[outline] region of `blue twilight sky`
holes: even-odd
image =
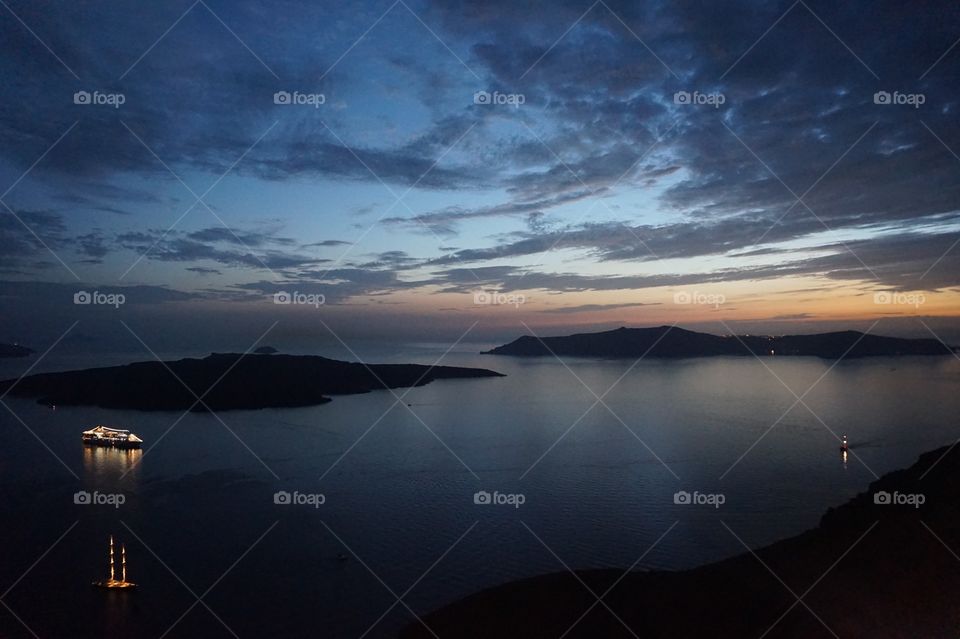
[[[275,320],[292,340],[330,327],[343,335],[454,339],[474,324],[477,339],[500,339],[528,331],[671,323],[722,330],[724,325],[768,332],[866,326],[885,318],[888,332],[957,335],[960,293],[960,94],[960,6],[953,2],[594,2],[436,2],[409,0],[352,3],[174,0],[159,2],[9,2],[0,13],[3,83],[0,93],[0,290],[0,340],[49,344],[76,318],[90,343],[108,341],[120,318],[139,323],[170,349],[214,337],[249,342]],[[74,305],[74,293],[94,290],[125,295],[124,309]],[[323,297],[323,305],[273,303],[278,291]]]

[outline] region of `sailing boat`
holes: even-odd
[[[121,544],[121,580],[115,579],[114,541],[112,535],[110,535],[109,542],[109,579],[102,581],[93,581],[92,585],[100,588],[113,589],[135,589],[137,584],[127,581],[126,568],[126,561],[125,546]]]

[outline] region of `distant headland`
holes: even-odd
[[[12,387],[11,396],[37,397],[39,403],[66,405],[93,405],[106,408],[149,410],[219,410],[306,406],[330,402],[328,395],[363,393],[378,389],[420,386],[438,379],[501,377],[500,373],[484,369],[406,364],[365,364],[340,361],[317,356],[298,356],[279,354],[213,354],[201,359],[190,358],[167,362],[141,362],[118,366],[54,373],[32,375],[19,380],[0,381],[0,394]],[[204,398],[202,403],[197,402],[195,395]]]
[[[521,356],[546,356],[551,355],[614,358],[637,358],[643,356],[662,358],[677,358],[756,355],[761,356],[814,356],[824,358],[915,355],[947,355],[953,350],[936,339],[911,339],[877,336],[854,331],[848,331],[806,335],[771,336],[741,335],[720,336],[668,326],[647,328],[621,328],[609,331],[556,337],[523,336],[507,344],[485,352],[485,354]]]

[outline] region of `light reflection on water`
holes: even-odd
[[[122,478],[129,478],[130,483],[137,483],[139,475],[139,465],[144,451],[140,449],[123,449],[112,447],[90,446],[83,446],[82,460],[83,468],[83,477],[97,485],[118,481]]]

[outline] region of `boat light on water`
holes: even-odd
[[[143,442],[139,437],[127,430],[115,429],[101,425],[97,425],[95,428],[82,432],[82,440],[84,445],[113,447],[122,448],[139,448]]]
[[[112,534],[109,543],[109,577],[107,580],[91,582],[93,586],[108,589],[135,589],[137,584],[127,581],[126,568],[126,561],[125,546],[121,545],[121,579],[117,580],[115,576],[114,544]]]

